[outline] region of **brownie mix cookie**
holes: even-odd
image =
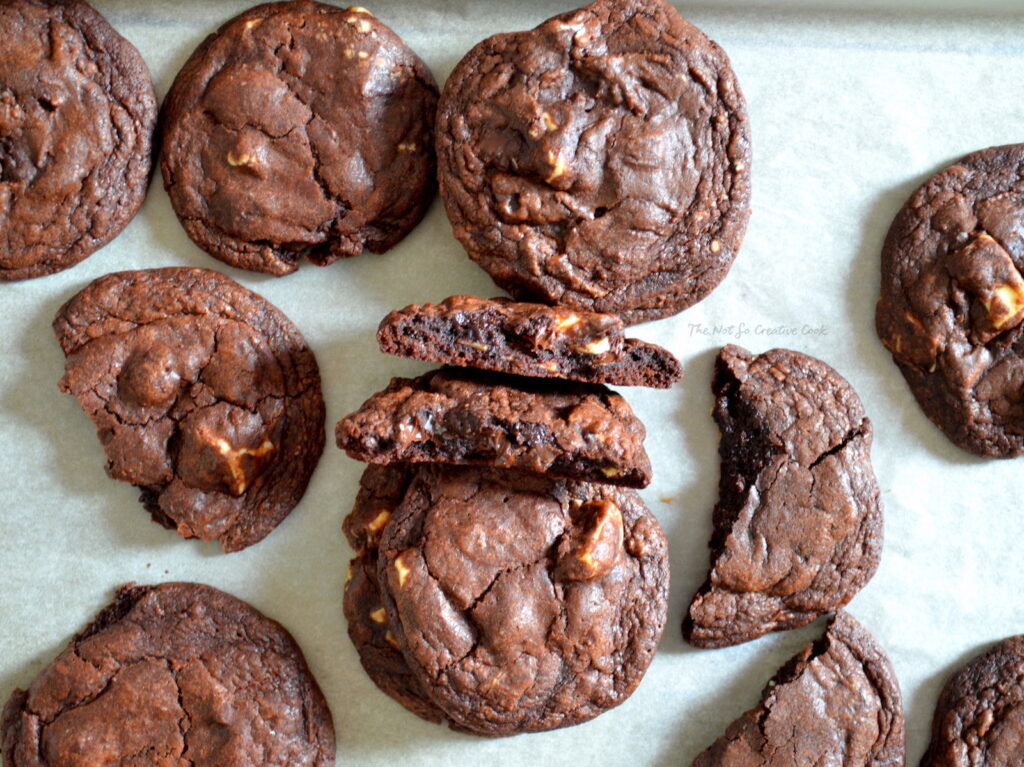
[[[325,411],[316,361],[299,331],[278,309],[228,278],[204,269],[170,268],[112,274],[98,279],[60,308],[53,328],[68,360],[60,389],[75,396],[95,423],[106,454],[108,475],[142,488],[141,500],[156,520],[185,536],[219,541],[225,551],[236,551],[258,542],[276,527],[300,500],[323,450]]]
[[[351,560],[344,590],[343,607],[349,635],[366,673],[379,688],[410,711],[431,722],[440,723],[445,714],[433,704],[425,689],[410,669],[391,630],[377,576],[378,544],[385,527],[404,496],[412,480],[414,469],[405,465],[368,465],[360,480],[360,489],[352,511],[345,518],[343,527],[348,540],[358,555]]]
[[[925,413],[957,446],[981,456],[1008,457],[1024,453],[1024,391],[1020,383],[1024,374],[1024,225],[1024,144],[990,148],[970,155],[924,183],[898,213],[887,235],[882,256],[882,288],[876,314],[878,335],[892,355]]]
[[[285,629],[240,600],[210,587],[191,583],[170,583],[157,586],[123,587],[108,608],[41,673],[28,690],[16,690],[6,705],[0,726],[0,743],[5,767],[35,767],[41,765],[220,765],[226,767],[255,767],[269,764],[326,767],[335,764],[335,739],[330,711],[298,647]]]
[[[883,534],[880,494],[870,459],[872,428],[857,394],[832,368],[815,358],[780,348],[756,356],[736,346],[726,346],[719,354],[711,387],[717,399],[713,413],[722,433],[720,499],[713,512],[712,556],[709,577],[693,599],[682,629],[688,641],[703,648],[738,644],[771,631],[799,627],[848,603],[873,575],[879,563]]]
[[[624,386],[670,387],[682,377],[682,367],[673,355],[661,347],[625,337],[622,320],[614,315],[549,307],[541,304],[520,303],[501,298],[485,299],[469,296],[453,296],[438,304],[413,305],[391,313],[381,322],[377,336],[381,351],[403,357],[526,376],[554,378]]]
[[[445,84],[438,111],[437,144],[440,189],[456,238],[497,283],[517,298],[621,315],[626,322],[634,323],[672,315],[701,300],[724,278],[742,242],[749,214],[750,138],[745,102],[724,51],[662,0],[600,0],[584,8],[552,18],[531,31],[496,35],[480,43],[463,58]]]
[[[583,722],[624,701],[637,687],[653,656],[665,622],[669,579],[666,541],[659,525],[634,491],[485,470],[434,466],[422,468],[380,539],[378,576],[390,626],[412,673],[455,729],[492,736],[551,729]]]
[[[1020,764],[1024,750],[1024,636],[1015,636],[1003,640],[956,672],[944,687],[938,702],[933,722],[931,743],[921,763],[921,767],[1007,767]]]
[[[651,473],[650,461],[643,446],[646,431],[623,397],[602,386],[512,377],[448,367],[414,379],[394,378],[385,390],[376,394],[336,425],[337,444],[353,458],[371,463],[428,462],[513,468],[534,473],[640,487],[648,485]]]
[[[797,765],[821,765],[849,767],[902,767],[905,763],[903,705],[898,683],[888,658],[871,635],[848,614],[839,611],[821,639],[790,660],[765,687],[760,704],[732,723],[721,738],[697,757],[692,767],[793,767]]]
[[[119,234],[140,209],[146,193],[152,166],[152,140],[158,110],[150,72],[136,48],[115,32],[101,15],[80,0],[7,0],[0,4],[0,163],[0,280],[17,280],[52,274],[78,263]]]
[[[304,255],[319,266],[369,250],[380,254],[397,244],[423,217],[434,192],[433,124],[438,90],[427,67],[396,34],[362,7],[344,8],[299,0],[257,6],[225,24],[196,50],[176,78],[163,106],[163,146],[161,166],[169,197],[189,236],[205,251],[233,266],[280,275],[295,271]]]

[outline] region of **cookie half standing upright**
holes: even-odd
[[[380,324],[377,336],[382,352],[410,358],[525,376],[552,378],[625,386],[670,387],[682,378],[682,367],[674,356],[662,347],[625,337],[623,321],[615,315],[552,307],[541,304],[515,302],[504,298],[488,299],[462,295],[450,297],[437,304],[412,305],[390,313]]]
[[[335,763],[335,737],[331,713],[298,645],[285,629],[240,600],[208,586],[192,583],[170,583],[154,586],[124,586],[115,600],[37,677],[28,690],[16,690],[6,704],[0,723],[0,749],[5,767],[35,767],[39,765],[146,765],[197,764],[248,767],[272,764],[329,767]]]
[[[261,297],[220,274],[203,269],[169,268],[111,274],[94,281],[59,310],[53,328],[67,359],[61,390],[76,397],[95,424],[107,458],[107,474],[142,489],[141,501],[157,521],[184,536],[218,541],[229,553],[252,545],[268,535],[300,501],[323,449],[325,410],[316,360],[298,329],[278,310]]]
[[[870,458],[872,426],[855,391],[838,373],[821,361],[797,352],[777,348],[756,356],[732,344],[720,350],[711,387],[717,399],[713,413],[722,433],[719,451],[721,456],[720,498],[713,512],[712,557],[708,578],[693,599],[682,628],[687,641],[701,647],[720,647],[747,641],[770,631],[800,627],[847,604],[876,572],[884,537],[880,493]]]
[[[794,767],[800,765],[841,765],[845,767],[902,767],[905,763],[905,736],[902,698],[892,665],[877,641],[847,613],[839,610],[822,638],[791,659],[765,687],[760,704],[733,722],[723,735],[693,761],[693,767]]]
[[[435,182],[433,134],[437,89],[428,67],[396,34],[364,8],[346,9],[305,0],[258,5],[223,25],[196,50],[179,73],[163,104],[161,169],[170,200],[189,237],[204,250],[232,266],[279,275],[296,271],[303,256],[319,266],[369,250],[380,254],[397,244],[422,218],[433,197]]]
[[[1024,636],[1014,636],[1005,639],[961,668],[949,679],[940,696],[933,720],[931,741],[920,767],[996,767],[1020,764],[1024,747]]]
[[[624,398],[603,386],[522,378],[464,369],[444,368],[413,379],[397,378],[336,425],[336,443],[354,459],[372,463],[426,462],[511,468],[549,476],[581,479],[642,488],[650,482],[651,464],[642,443],[647,433]]]
[[[0,5],[0,216],[0,280],[18,280],[52,274],[76,264],[117,236],[138,212],[144,200],[151,173],[153,134],[157,119],[156,99],[150,73],[137,48],[118,34],[97,11],[81,0],[8,0]]]
[[[389,627],[418,686],[455,729],[491,736],[546,730],[584,722],[623,702],[636,688],[652,660],[665,623],[669,581],[666,541],[659,524],[633,490],[486,469],[430,466],[421,467],[379,541],[378,582]]]
[[[924,183],[898,213],[888,233],[882,255],[882,287],[875,317],[878,335],[898,365],[925,414],[959,447],[981,456],[1010,457],[1024,453],[1024,394],[1019,383],[1024,375],[1024,173],[1024,144],[989,148],[969,155]]]
[[[477,45],[460,61],[445,84],[438,110],[437,144],[440,191],[455,235],[473,259],[516,298],[620,315],[629,324],[673,315],[705,297],[725,276],[741,244],[749,216],[750,138],[745,102],[725,52],[663,0],[600,0],[584,8],[555,17],[529,31],[495,35]]]

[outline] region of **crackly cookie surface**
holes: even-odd
[[[1014,636],[1003,640],[956,672],[946,684],[940,696],[933,721],[931,742],[920,767],[1009,767],[1020,764],[1024,750],[1024,636]]]
[[[139,211],[146,193],[152,164],[152,138],[158,112],[151,76],[139,52],[86,3],[75,0],[8,0],[0,5],[0,170],[0,280],[16,280],[47,275],[75,265],[115,237]]]
[[[345,518],[343,528],[350,545],[357,551],[357,556],[351,560],[344,589],[343,606],[349,635],[366,673],[379,688],[410,711],[431,722],[440,722],[444,717],[443,712],[435,706],[420,682],[411,671],[391,630],[379,585],[377,572],[378,544],[384,530],[411,483],[415,469],[404,464],[372,465],[367,466],[360,480],[360,488],[352,510]]]
[[[723,50],[661,0],[600,0],[584,8],[552,18],[531,31],[496,35],[480,43],[461,60],[445,84],[438,110],[437,143],[440,189],[454,233],[469,255],[514,297],[621,315],[629,324],[672,315],[700,300],[724,278],[742,242],[749,214],[750,136],[744,99]]]
[[[713,512],[712,559],[708,578],[693,599],[684,623],[684,636],[695,646],[718,647],[748,641],[770,631],[799,627],[848,603],[877,570],[884,535],[880,495],[870,458],[872,428],[857,394],[833,369],[816,358],[780,348],[756,356],[734,345],[720,351],[712,384],[716,399],[714,416],[722,432],[720,498]]]
[[[116,600],[37,677],[28,690],[16,690],[6,705],[0,726],[0,743],[5,767],[33,767],[65,765],[133,765],[254,767],[271,764],[329,767],[335,763],[335,740],[331,714],[297,644],[283,627],[229,594],[195,583],[169,583],[156,586],[126,586],[119,591]]]
[[[682,367],[674,356],[662,347],[625,336],[622,320],[615,315],[551,307],[541,304],[515,302],[504,298],[486,299],[470,296],[452,296],[437,304],[412,305],[389,314],[380,324],[377,336],[381,351],[403,357],[526,376],[552,378],[625,386],[670,387],[682,377]]]
[[[585,721],[624,701],[637,687],[653,656],[665,623],[669,578],[666,541],[659,525],[634,491],[488,470],[442,466],[422,467],[379,542],[378,576],[391,628],[412,672],[454,728],[484,735],[504,735],[562,727]]]
[[[923,184],[898,213],[888,233],[882,255],[882,287],[876,313],[877,333],[901,370],[925,414],[959,447],[982,456],[1009,457],[1024,453],[1024,389],[1019,385],[1024,375],[1024,197],[1024,144],[989,148],[967,156]]]
[[[394,378],[385,390],[372,396],[359,409],[336,424],[337,444],[355,459],[374,463],[427,462],[512,468],[534,473],[640,487],[648,485],[652,467],[643,445],[646,431],[622,396],[602,386],[514,377],[465,369],[445,368],[414,379]]]
[[[722,736],[696,758],[692,767],[793,767],[798,764],[824,767],[902,767],[905,763],[904,715],[901,694],[891,663],[875,639],[847,613],[839,610],[823,637],[790,660],[765,687],[760,704],[733,722]]]
[[[195,51],[178,75],[164,103],[161,167],[169,197],[187,233],[202,249],[233,266],[280,275],[295,271],[304,255],[319,266],[369,250],[380,254],[395,245],[422,219],[434,192],[433,123],[438,91],[426,64],[389,28],[360,6],[346,9],[306,0],[258,5],[225,24]]]
[[[276,527],[300,500],[323,449],[325,412],[316,360],[298,330],[277,308],[227,277],[205,269],[168,268],[110,274],[95,281],[61,308],[53,328],[67,358],[61,390],[75,396],[95,423],[106,454],[108,475],[142,488],[142,500],[156,520],[185,536],[218,541],[227,552],[255,544]]]

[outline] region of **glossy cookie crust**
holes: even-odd
[[[79,0],[9,0],[0,5],[0,159],[0,281],[33,278],[57,272],[78,263],[118,235],[138,212],[145,197],[151,173],[153,133],[157,122],[156,98],[149,70],[136,48],[121,36],[91,6]]]
[[[93,282],[60,309],[52,327],[67,358],[60,390],[75,396],[95,424],[107,458],[107,474],[141,488],[141,500],[157,521],[185,536],[217,541],[229,553],[252,545],[270,533],[300,501],[323,449],[325,410],[316,360],[296,326],[266,300],[223,275],[203,269],[169,268],[110,274]]]
[[[670,316],[703,299],[725,276],[742,242],[749,214],[750,137],[744,99],[724,51],[662,0],[600,0],[584,8],[552,18],[531,31],[496,35],[478,44],[463,58],[445,84],[438,110],[437,143],[440,190],[455,235],[473,259],[516,298],[620,315],[628,324]]]
[[[1024,451],[1024,254],[1024,144],[988,148],[969,155],[924,183],[898,213],[888,233],[882,253],[882,289],[875,316],[878,335],[897,363],[923,411],[958,447],[981,456],[1013,457]]]

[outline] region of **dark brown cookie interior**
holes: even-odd
[[[351,457],[368,462],[432,462],[512,468],[548,476],[576,478],[642,488],[650,482],[650,461],[643,446],[646,430],[622,397],[603,386],[505,376],[478,371],[447,368],[413,379],[394,378],[387,389],[372,396],[360,409],[337,423],[336,441]]]
[[[382,351],[399,356],[518,375],[617,385],[668,388],[682,377],[682,368],[673,355],[661,347],[625,337],[623,323],[617,316],[514,301],[506,299],[483,299],[471,296],[452,296],[438,304],[413,305],[391,313],[382,321],[378,330],[378,341]]]
[[[296,643],[281,626],[226,593],[196,584],[176,583],[121,589],[116,600],[45,669],[27,691],[16,691],[5,707],[1,734],[4,765],[68,764],[211,764],[235,766],[275,763],[327,767],[334,764],[335,741],[331,715]]]
[[[698,646],[715,647],[746,641],[770,631],[801,626],[846,604],[876,571],[883,541],[880,495],[870,459],[872,429],[857,393],[830,366],[805,355],[778,348],[757,356],[735,346],[726,346],[718,357],[712,388],[716,396],[714,416],[722,432],[720,498],[713,515],[712,564],[708,579],[695,596],[683,626],[687,639]]]

